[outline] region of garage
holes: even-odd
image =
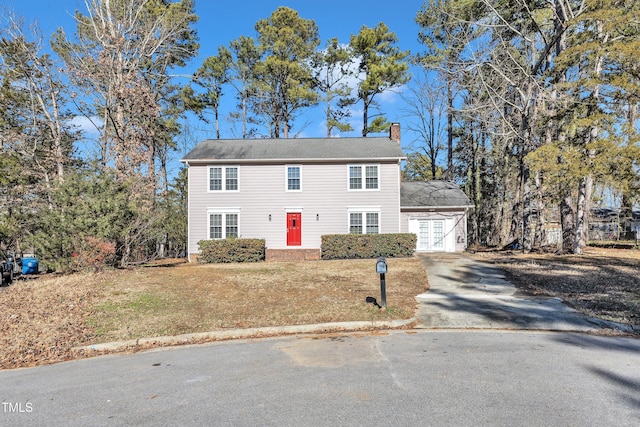
[[[402,182],[401,187],[401,232],[407,232],[416,234],[417,239],[416,252],[460,252],[467,249],[467,211],[473,207],[468,198],[456,184],[451,182],[434,180],[421,182],[416,181]]]
[[[429,219],[409,218],[408,232],[416,234],[417,238],[417,245],[416,250],[420,251],[455,252],[455,239],[454,218],[438,219]]]

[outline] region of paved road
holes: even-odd
[[[430,285],[430,291],[417,297],[420,303],[417,315],[425,328],[488,329],[544,330],[557,331],[574,331],[591,332],[606,328],[620,329],[628,332],[631,328],[596,319],[588,318],[567,306],[558,298],[538,297],[527,295],[520,291],[511,283],[506,280],[504,271],[488,263],[475,260],[464,254],[429,254],[420,256],[427,271]]]
[[[418,298],[421,302],[418,314],[425,330],[325,335],[226,342],[96,358],[31,369],[0,372],[0,426],[203,425],[454,425],[459,426],[506,425],[640,426],[640,339],[610,338],[565,332],[510,332],[503,329],[539,329],[565,331],[593,331],[605,325],[577,314],[554,299],[533,299],[519,293],[497,269],[462,256],[437,255],[424,259],[431,285],[430,292]]]
[[[374,426],[401,425],[509,426],[518,425],[541,426],[639,426],[640,420],[640,341],[627,338],[609,338],[567,333],[489,331],[429,331],[423,330],[368,334],[312,336],[222,342],[198,346],[172,348],[127,355],[115,355],[36,368],[0,372],[0,426],[215,425],[284,425],[307,426],[342,425]]]

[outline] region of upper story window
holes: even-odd
[[[379,190],[379,165],[349,165],[349,190]]]
[[[287,165],[286,168],[287,191],[301,191],[302,187],[301,166],[297,165]]]
[[[368,211],[366,210],[362,211],[354,210],[349,212],[349,234],[379,234],[379,227],[380,211]]]
[[[216,166],[214,167],[209,167],[209,191],[239,191],[239,169],[237,166],[229,167]]]

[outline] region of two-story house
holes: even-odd
[[[401,161],[405,158],[400,145],[399,124],[393,124],[389,137],[363,138],[330,138],[211,140],[202,141],[181,160],[189,166],[188,181],[188,250],[191,258],[199,252],[198,241],[206,239],[219,239],[239,237],[266,239],[267,259],[316,259],[320,257],[321,236],[327,234],[416,232],[419,237],[418,249],[433,250],[458,250],[466,248],[466,231],[464,241],[447,240],[445,227],[459,227],[461,215],[454,221],[450,209],[439,212],[436,207],[409,206],[408,212],[401,212]],[[421,223],[444,217],[450,218],[434,225],[430,221],[426,229]],[[415,188],[410,199],[412,204],[424,202],[415,195]],[[469,206],[462,208],[463,217]],[[449,247],[444,247],[445,239]]]

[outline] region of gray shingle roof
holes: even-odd
[[[401,208],[420,207],[472,207],[470,200],[456,184],[446,181],[433,180],[421,182],[416,181],[402,182],[401,187]]]
[[[400,146],[397,142],[385,137],[375,137],[373,138],[307,138],[285,139],[251,139],[219,140],[206,140],[200,143],[181,160],[187,163],[214,161],[271,161],[276,160],[291,161],[314,160],[350,160],[401,159],[405,157]]]

